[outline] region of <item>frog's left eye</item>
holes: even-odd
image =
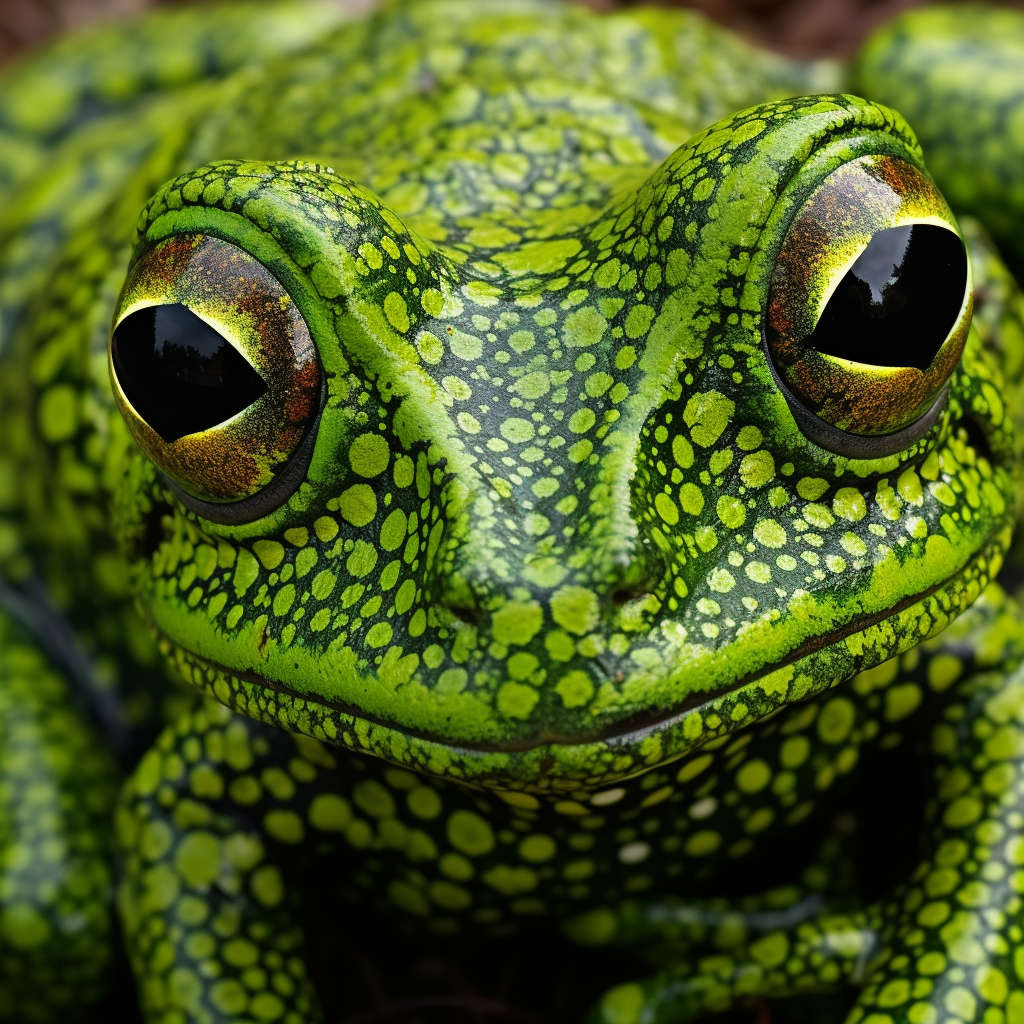
[[[119,407],[137,443],[161,471],[179,498],[197,513],[218,523],[248,522],[284,503],[301,481],[309,462],[322,395],[320,363],[305,321],[280,283],[254,257],[225,241],[201,235],[183,235],[161,242],[137,262],[121,295],[110,342],[110,373]]]
[[[796,214],[783,241],[772,280],[765,334],[773,370],[803,432],[813,441],[837,453],[857,457],[877,457],[900,451],[925,433],[940,413],[949,379],[961,356],[970,324],[973,294],[966,250],[951,212],[930,178],[905,160],[874,155],[849,162],[825,178]]]

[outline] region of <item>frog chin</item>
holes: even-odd
[[[235,669],[193,652],[164,633],[174,661],[186,680],[236,711],[356,752],[378,756],[404,767],[498,789],[596,788],[678,758],[717,738],[757,722],[786,705],[822,692],[938,633],[977,598],[999,568],[1010,535],[1007,527],[951,575],[881,611],[850,618],[845,624],[794,647],[782,658],[763,664],[717,688],[690,693],[682,701],[618,718],[603,729],[556,734],[547,730],[513,741],[470,742],[441,730],[412,727],[354,703],[302,690],[256,671]]]

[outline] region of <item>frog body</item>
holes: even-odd
[[[339,913],[373,913],[417,934],[505,935],[555,918],[575,942],[655,950],[662,974],[611,989],[593,1013],[615,1024],[689,1019],[741,995],[862,984],[853,1019],[926,1020],[937,1005],[965,1020],[1020,1012],[1011,983],[1019,908],[1010,873],[1022,824],[1008,796],[1016,779],[1020,612],[997,586],[1015,516],[1024,302],[981,225],[956,221],[928,174],[911,123],[875,101],[922,79],[916,42],[947,30],[940,15],[911,16],[871,42],[852,72],[858,95],[839,93],[842,69],[763,54],[690,13],[647,10],[604,16],[535,0],[417,0],[343,25],[335,8],[287,5],[159,16],[27,64],[0,84],[2,451],[0,455],[1,697],[21,712],[0,730],[10,864],[2,892],[0,1012],[45,1021],[102,986],[112,880],[105,817],[121,771],[131,771],[116,812],[120,916],[147,1020],[320,1020],[294,903],[310,857]],[[826,848],[828,802],[883,750],[926,742],[935,768],[923,865],[896,893],[859,901],[813,851],[748,893],[723,931],[736,878],[801,835]],[[845,283],[896,237],[914,320],[850,335]],[[956,144],[932,129],[927,98],[918,106],[953,195],[1011,250],[1024,214],[1011,162],[975,204]],[[1011,138],[1022,108],[1009,73],[983,97]],[[48,781],[56,840],[30,828],[34,772]],[[64,728],[82,750],[92,802],[82,815],[81,780],[54,751]],[[1007,53],[1024,38],[1020,17],[994,13]],[[189,708],[166,671],[206,695]],[[66,959],[88,982],[49,980]],[[140,758],[162,718],[174,719]]]

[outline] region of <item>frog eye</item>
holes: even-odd
[[[944,403],[948,381],[961,356],[970,324],[973,294],[966,250],[951,212],[929,176],[903,159],[870,155],[847,163],[825,178],[797,212],[782,242],[770,288],[765,338],[774,374],[804,434],[824,448],[853,457],[878,457],[898,452],[922,436],[935,421]]]
[[[164,240],[142,257],[132,270],[118,304],[109,349],[110,373],[118,405],[138,445],[159,469],[180,499],[197,513],[218,523],[248,522],[282,504],[301,482],[308,464],[321,404],[322,376],[316,350],[304,320],[281,284],[254,257],[225,241],[201,235],[183,235]]]

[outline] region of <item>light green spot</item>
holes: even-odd
[[[674,525],[678,522],[679,516],[679,512],[675,504],[669,496],[660,491],[655,497],[655,509],[662,520],[668,525]]]
[[[540,629],[543,623],[543,610],[537,601],[529,602],[509,602],[494,613],[492,620],[492,634],[498,642],[508,645],[522,645],[530,642]]]
[[[449,841],[457,850],[470,856],[482,856],[490,852],[495,847],[495,838],[490,824],[483,818],[474,812],[466,810],[456,810],[448,820],[446,832]]]
[[[562,331],[562,336],[565,344],[569,347],[589,347],[599,343],[607,329],[607,321],[597,308],[585,306],[575,310],[566,316]]]
[[[409,330],[410,322],[406,301],[400,293],[392,291],[386,296],[384,302],[384,312],[392,326],[401,333],[405,333]]]
[[[344,491],[338,500],[338,507],[344,519],[354,526],[359,527],[365,526],[373,520],[377,511],[377,500],[373,489],[367,484],[356,484]]]
[[[285,554],[283,546],[279,542],[260,539],[253,544],[253,550],[259,560],[266,569],[273,570],[281,564]]]
[[[591,631],[597,624],[599,616],[599,607],[597,595],[588,588],[570,585],[559,588],[552,596],[550,603],[551,613],[555,622],[569,632],[579,635],[583,635]]]
[[[197,831],[188,833],[180,841],[174,855],[175,867],[185,883],[191,888],[209,887],[217,878],[220,870],[221,854],[220,840],[210,832]]]
[[[520,719],[528,718],[539,699],[539,693],[529,685],[510,681],[502,685],[498,692],[497,699],[498,710],[505,716]]]
[[[729,398],[717,391],[709,391],[692,396],[685,407],[683,417],[686,426],[690,428],[691,439],[696,444],[706,448],[715,444],[723,433],[735,411],[735,403]]]
[[[590,700],[594,692],[594,686],[589,676],[583,670],[574,670],[564,675],[555,687],[555,691],[560,696],[565,707],[572,708],[584,705]]]
[[[364,433],[356,438],[352,443],[349,449],[349,462],[354,472],[365,478],[373,478],[384,472],[387,467],[390,456],[390,450],[386,439],[377,433]]]

